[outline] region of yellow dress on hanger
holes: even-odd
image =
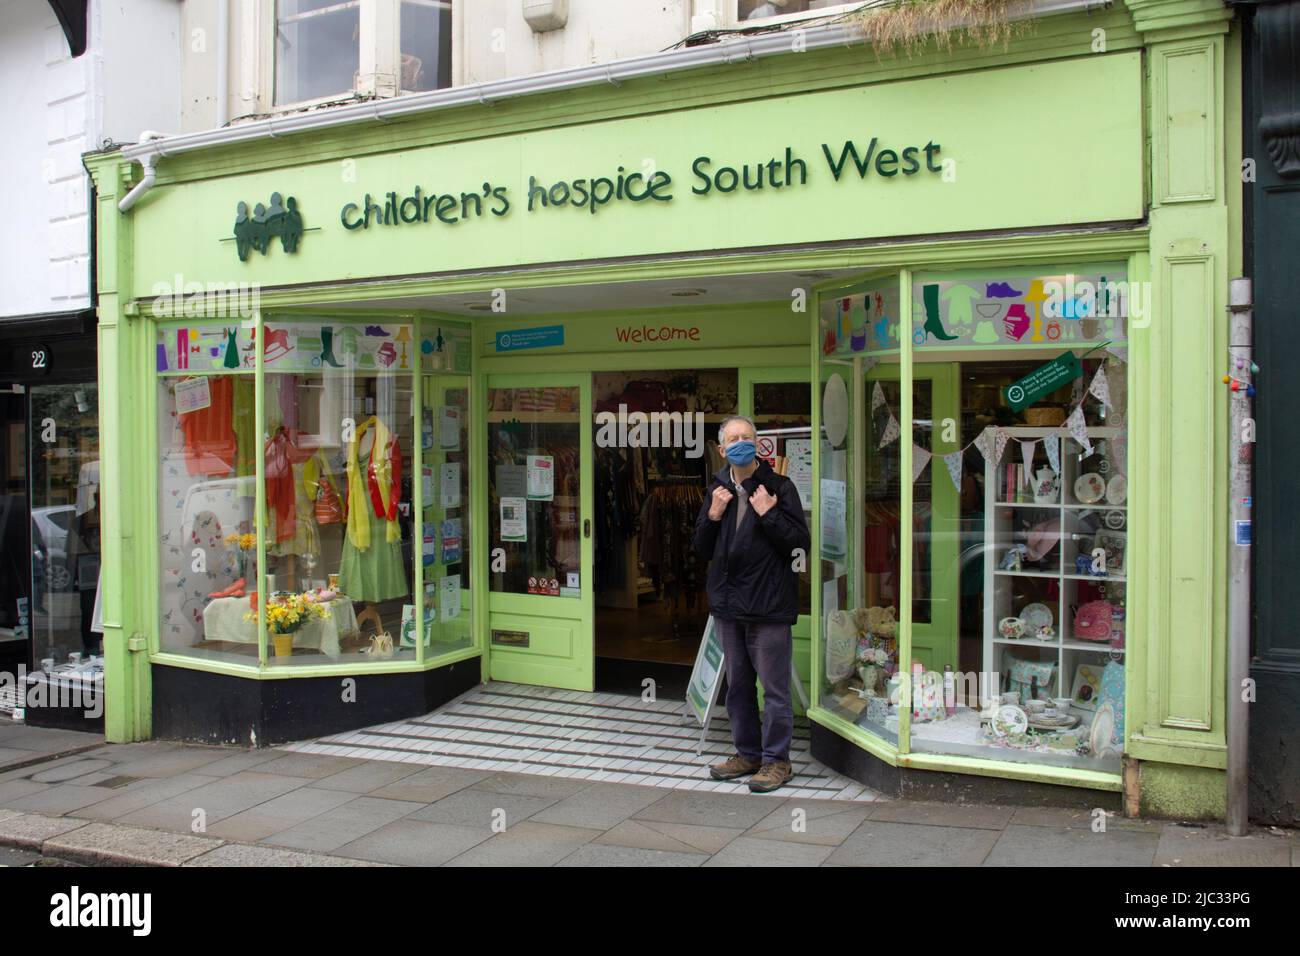
[[[393,465],[394,460],[400,464],[400,449],[396,439],[379,419],[373,416],[358,426],[349,447],[347,460],[348,514],[340,572],[340,590],[355,600],[375,602],[407,596],[410,592],[401,551],[401,531],[395,507],[401,493],[400,477]],[[373,428],[374,440],[364,468],[358,461],[358,450],[363,434]]]

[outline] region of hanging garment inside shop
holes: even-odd
[[[340,587],[351,599],[373,603],[401,597],[409,593],[401,546],[402,532],[398,517],[398,503],[401,496],[401,449],[397,438],[379,418],[373,416],[358,425],[348,449],[347,474],[348,499],[347,526],[340,576]],[[367,433],[371,444],[364,469],[359,462],[358,449]]]

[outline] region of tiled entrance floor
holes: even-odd
[[[639,697],[571,691],[494,682],[478,687],[428,715],[291,745],[285,749],[301,752],[562,777],[724,793],[749,793],[745,782],[720,782],[709,779],[706,766],[733,752],[725,711],[714,718],[701,755],[695,754],[700,732],[698,724],[686,718],[682,701],[643,702]],[[810,757],[807,718],[796,717],[791,759],[796,776],[779,794],[788,797],[873,801],[878,795],[860,784],[831,772]]]

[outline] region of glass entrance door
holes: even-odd
[[[488,486],[489,673],[493,679],[582,690],[593,689],[592,591],[592,493],[589,464],[592,456],[590,375],[503,375],[489,377],[487,393],[486,479]]]

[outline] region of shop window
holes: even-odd
[[[422,378],[432,392],[421,401],[420,436],[430,469],[454,461],[460,466],[456,482],[446,484],[442,499],[426,494],[426,523],[413,510],[416,456],[415,358],[420,348],[413,324],[398,322],[357,323],[296,317],[291,321],[265,320],[260,410],[253,329],[240,326],[159,327],[158,340],[162,597],[161,650],[252,664],[258,662],[259,608],[266,620],[268,659],[275,665],[417,660],[416,555],[415,545],[434,524],[435,560],[424,567],[426,645],[469,645],[468,592],[463,543],[469,536],[462,509],[468,493],[465,427],[468,413],[467,343],[434,354],[439,359],[463,351],[466,365]],[[439,534],[446,517],[461,520],[460,552],[445,551],[455,535]],[[442,606],[452,624],[435,635],[429,627]],[[446,579],[458,577],[454,593]],[[266,520],[259,528],[259,503]]]
[[[277,0],[275,7],[275,105],[288,105],[363,92],[381,96],[445,88],[450,85],[452,3],[448,0]],[[377,71],[373,84],[362,83],[362,69]],[[362,18],[372,18],[378,25],[374,30],[362,31]],[[373,36],[374,49],[362,49],[362,35]],[[382,26],[397,19],[397,31]]]
[[[812,515],[811,473],[812,451],[811,428],[811,393],[806,379],[802,381],[755,383],[753,393],[753,416],[763,452],[770,450],[771,455],[763,455],[777,472],[792,479],[804,505],[805,517],[811,527]],[[799,615],[809,615],[811,610],[811,575],[805,563],[805,570],[799,571]]]
[[[902,709],[908,708],[904,747],[913,751],[1117,772],[1123,742],[1128,549],[1127,320],[1129,290],[1121,267],[1046,274],[1023,271],[916,278],[912,290],[913,328],[899,329],[896,278],[821,301],[823,415],[821,469],[823,707],[895,743]],[[911,407],[904,407],[901,351],[911,351]],[[910,483],[910,520],[900,522],[903,482]],[[902,466],[906,441],[911,445],[911,472]],[[910,575],[904,579],[904,549],[910,550]],[[849,542],[843,559],[838,553],[841,536]]]

